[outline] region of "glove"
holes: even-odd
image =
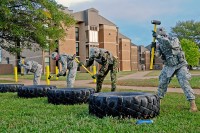
[[[66,71],[65,73],[61,76],[66,76]]]
[[[21,59],[18,63],[19,67],[20,66],[24,65],[22,64]]]
[[[55,76],[57,77],[61,76],[59,73]]]
[[[153,32],[152,35],[152,36],[156,38],[157,37],[157,33],[155,31],[151,31]]]
[[[85,64],[83,62],[79,62],[78,65],[79,68],[81,66]]]
[[[98,75],[96,74],[92,76],[93,79],[97,79]]]
[[[48,79],[51,79],[52,76],[50,75],[49,74]]]
[[[152,42],[151,47],[152,48],[156,48],[156,42]]]

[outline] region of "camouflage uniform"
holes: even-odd
[[[29,61],[25,62],[25,64],[21,64],[21,66],[25,68],[26,75],[29,71],[33,73],[34,73],[33,85],[39,85],[40,83],[42,72],[42,65],[38,64],[38,62],[32,61]]]
[[[60,76],[64,76],[66,73],[66,72],[68,68],[68,73],[66,81],[67,83],[67,87],[72,88],[70,87],[74,87],[74,84],[76,76],[78,64],[77,63],[74,59],[72,55],[63,54],[59,56],[58,62],[60,62],[62,66],[62,70],[60,71],[58,75]]]
[[[92,65],[94,61],[94,60],[100,64],[101,66],[100,70],[99,70],[98,74],[96,74],[97,81],[96,84],[96,92],[100,92],[102,88],[102,84],[105,78],[109,71],[110,71],[111,83],[111,91],[115,91],[116,89],[116,79],[117,81],[116,77],[118,65],[118,62],[116,58],[108,51],[104,49],[98,48],[91,48],[95,51],[99,51],[97,55],[95,56],[93,56],[90,52],[90,57],[88,61],[87,61],[85,66],[88,67]]]
[[[191,78],[191,74],[188,71],[187,66],[187,62],[186,60],[179,41],[178,38],[174,37],[171,37],[164,34],[164,35],[158,33],[158,34],[156,37],[157,40],[159,45],[157,45],[156,51],[155,55],[162,58],[164,62],[164,68],[163,68],[159,77],[158,96],[162,99],[167,91],[168,84],[169,84],[173,76],[176,75],[177,78],[181,87],[183,90],[186,97],[188,101],[194,100],[195,98],[195,96],[193,90],[190,85],[189,81],[187,81]]]

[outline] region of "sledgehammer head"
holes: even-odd
[[[156,25],[160,25],[161,23],[161,21],[156,20],[152,20],[151,23]]]

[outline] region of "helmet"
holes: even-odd
[[[96,47],[92,47],[91,49],[90,47],[90,57],[98,58],[97,57],[99,56],[100,50],[100,49]]]
[[[58,53],[57,52],[53,52],[51,55],[51,57],[53,60],[57,60]]]
[[[165,36],[167,35],[165,28],[161,27],[157,28],[157,31],[156,32],[158,35]]]

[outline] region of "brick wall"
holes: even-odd
[[[109,51],[115,56],[117,56],[117,46],[116,48],[117,44],[116,40],[117,34],[117,28],[115,26],[101,25],[100,24],[99,31],[99,47],[102,48],[103,48]]]
[[[146,70],[149,70],[150,68],[150,51],[146,51],[144,52],[145,58],[145,66]]]
[[[131,46],[131,70],[138,70],[138,50],[137,46]]]
[[[14,69],[12,64],[0,64],[0,74],[13,74],[13,69]]]
[[[120,57],[119,55],[120,69],[122,71],[131,71],[131,43],[129,39],[120,39],[119,44],[119,49],[120,55],[119,53]]]

